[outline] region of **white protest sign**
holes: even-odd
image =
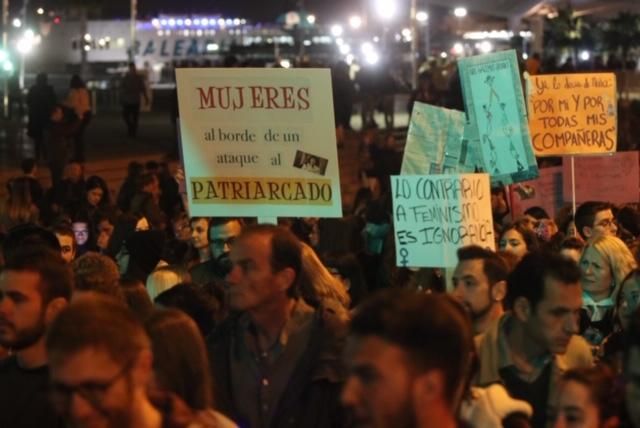
[[[406,267],[454,267],[457,262],[456,250],[460,247],[473,244],[494,250],[495,245],[491,206],[490,180],[488,174],[443,174],[445,175],[391,176],[393,200],[393,215],[396,250],[396,265]]]
[[[263,69],[195,68],[176,70],[182,150],[184,159],[190,214],[196,216],[317,217],[342,217],[342,210],[330,74],[328,69]]]

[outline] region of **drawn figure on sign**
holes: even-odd
[[[510,144],[509,149],[510,153],[516,162],[517,164],[518,172],[522,171],[524,170],[524,166],[520,160],[520,156],[514,144],[513,139],[514,130],[513,125],[509,123],[506,111],[506,104],[501,102],[500,106],[502,111],[502,121],[504,133],[509,139]]]
[[[400,252],[401,259],[400,263],[402,266],[403,267],[407,267],[408,263],[408,259],[407,258],[409,254],[409,251],[405,248],[401,248],[399,252]]]

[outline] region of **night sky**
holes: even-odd
[[[359,6],[366,0],[138,0],[139,18],[150,18],[161,13],[168,14],[220,14],[249,19],[253,21],[265,22],[274,21],[276,17],[287,11],[296,9],[298,4],[302,1],[306,10],[318,15],[322,19],[330,19],[358,12]],[[119,1],[109,6],[103,2],[103,15],[110,17],[124,17],[128,15],[128,2]]]

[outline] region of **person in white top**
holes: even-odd
[[[83,80],[77,75],[73,75],[70,82],[70,89],[65,104],[73,110],[81,123],[74,137],[74,152],[73,150],[74,160],[80,162],[84,162],[84,142],[83,138],[85,130],[92,117],[91,102],[90,94]]]

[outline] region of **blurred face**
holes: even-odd
[[[589,389],[584,384],[573,381],[564,382],[560,391],[554,428],[600,428],[599,410],[596,404],[592,402]]]
[[[40,275],[36,272],[5,270],[0,273],[0,345],[18,351],[28,348],[36,343],[44,335],[46,327],[45,316],[45,309],[40,290]]]
[[[65,168],[66,177],[73,182],[76,182],[80,180],[82,176],[82,168],[79,164],[74,162],[67,165],[66,170]]]
[[[220,263],[228,263],[228,259],[233,242],[240,233],[242,229],[241,223],[236,220],[232,220],[224,224],[212,227],[209,232],[209,244],[213,258]]]
[[[524,240],[522,236],[518,231],[514,229],[510,229],[503,234],[500,240],[499,246],[501,250],[509,252],[515,255],[519,260],[526,255],[527,251],[527,245]]]
[[[467,309],[474,320],[484,317],[489,312],[493,305],[491,294],[491,287],[489,280],[484,272],[484,260],[479,259],[468,260],[460,261],[456,267],[453,276],[453,295],[460,300]]]
[[[409,369],[409,362],[408,357],[402,349],[376,336],[366,336],[362,337],[349,337],[345,351],[349,373],[341,395],[341,403],[353,415],[356,427],[387,428],[407,428],[416,426],[416,414],[412,404],[413,373]]]
[[[626,378],[625,395],[626,409],[633,427],[640,427],[640,406],[637,404],[640,403],[640,347],[635,346],[630,349],[628,358],[625,367],[626,373],[625,380]]]
[[[579,284],[566,284],[552,278],[545,278],[545,284],[544,297],[538,304],[536,308],[531,308],[530,314],[526,323],[529,336],[538,346],[553,354],[564,354],[573,335],[578,333],[578,327],[579,315],[582,304],[582,290]]]
[[[607,209],[596,213],[592,229],[588,227],[585,231],[586,236],[589,238],[605,235],[616,236],[617,230],[617,225],[615,219],[611,210]]]
[[[135,227],[135,231],[145,231],[150,230],[150,226],[148,221],[145,217],[141,217],[137,222]]]
[[[106,250],[109,244],[109,242],[114,230],[114,226],[110,222],[109,220],[104,219],[99,222],[98,227],[98,234],[97,245],[101,250]]]
[[[56,233],[57,238],[61,249],[61,254],[63,258],[67,263],[71,263],[75,257],[75,248],[74,237],[71,236],[58,234]]]
[[[72,224],[72,228],[74,233],[76,242],[78,246],[82,246],[86,244],[89,238],[89,227],[87,223],[83,222],[77,222]]]
[[[123,367],[111,359],[105,351],[88,348],[70,355],[54,355],[50,362],[52,393],[52,400],[56,409],[73,427],[84,428],[114,428],[119,427],[132,428],[133,421],[132,402],[134,398],[135,387],[130,367]]]
[[[199,249],[205,248],[209,245],[208,236],[208,221],[205,219],[198,219],[191,222],[191,231],[192,229],[191,238],[191,242],[194,248]]]
[[[257,235],[247,239],[242,239],[234,243],[230,255],[232,266],[231,270],[227,276],[229,304],[232,309],[240,311],[245,311],[259,308],[281,298],[285,295],[289,284],[284,284],[280,273],[273,272],[270,264],[271,254],[271,247],[270,236]]]
[[[584,291],[588,293],[597,301],[607,298],[611,294],[613,279],[611,269],[609,264],[593,246],[588,246],[583,253],[580,262],[580,266],[582,273],[581,283]]]
[[[174,233],[176,239],[182,242],[189,242],[191,239],[192,230],[188,220],[184,219],[173,223],[173,227]]]
[[[95,207],[100,203],[103,197],[103,191],[101,188],[97,187],[92,189],[87,192],[87,201],[90,206]]]
[[[622,326],[625,330],[628,328],[632,314],[640,304],[640,282],[638,276],[633,276],[623,283],[620,293],[620,307],[618,312],[620,321]]]

